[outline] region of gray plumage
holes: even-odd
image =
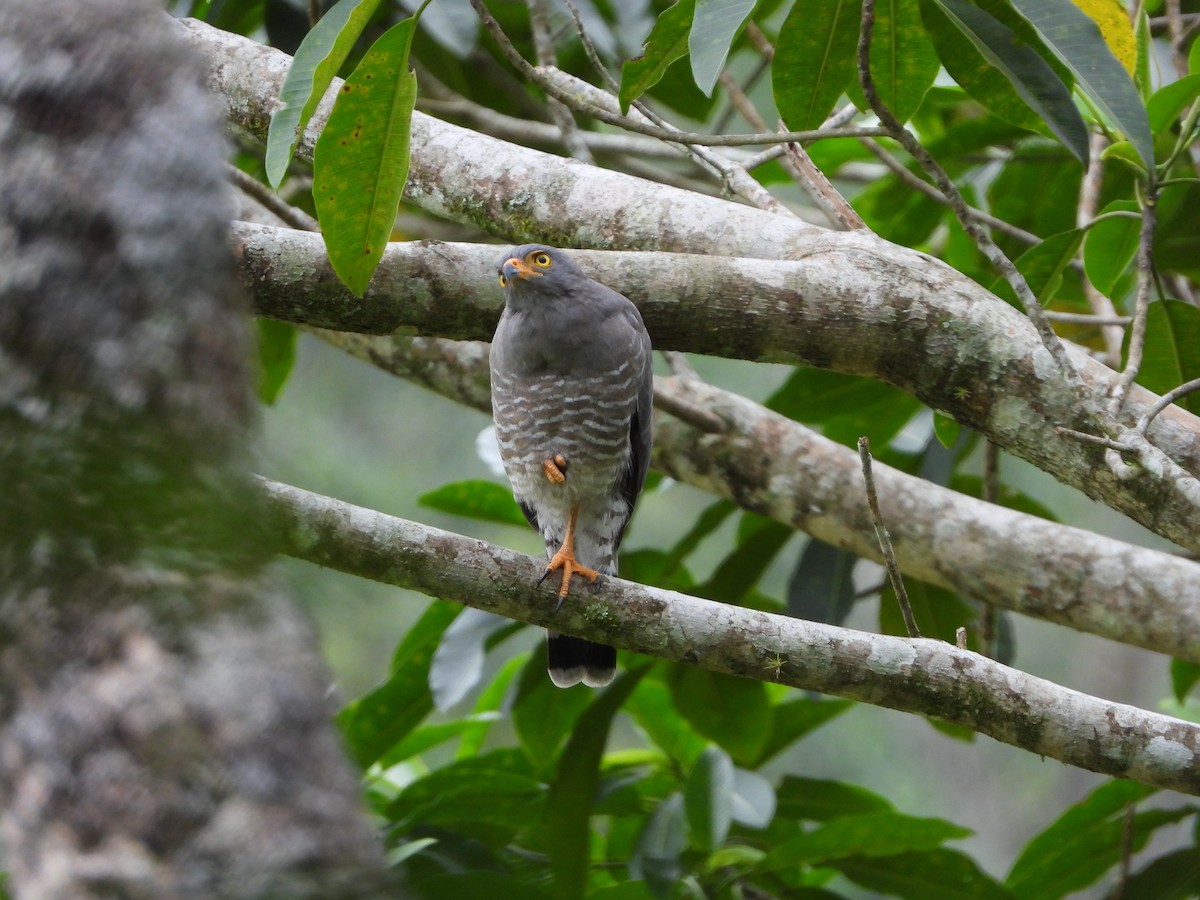
[[[504,255],[498,267],[507,302],[490,349],[493,410],[501,455],[516,498],[530,523],[541,532],[553,563],[565,540],[572,509],[577,511],[574,539],[574,559],[602,575],[616,574],[617,550],[646,475],[650,455],[652,386],[650,341],[638,309],[621,294],[587,277],[574,261],[562,251],[530,243]],[[550,673],[556,684],[566,687],[581,681],[594,687],[609,683],[615,672],[614,649],[550,632],[549,645]],[[560,457],[565,463],[561,484],[548,478],[546,464]]]

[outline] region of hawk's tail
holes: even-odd
[[[556,686],[566,688],[581,682],[589,687],[602,687],[614,680],[616,669],[616,648],[552,631],[548,631],[547,649],[548,653],[548,671],[551,679]]]

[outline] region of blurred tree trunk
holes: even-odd
[[[252,420],[246,311],[234,287],[228,246],[221,128],[204,88],[202,68],[150,0],[17,0],[0,6],[0,605],[0,785],[10,890],[19,897],[345,896],[379,877],[383,865],[330,719],[329,680],[307,625],[262,569],[271,556],[245,466],[245,437]]]

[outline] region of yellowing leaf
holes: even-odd
[[[1096,23],[1100,30],[1104,40],[1113,54],[1131,76],[1135,73],[1137,55],[1136,38],[1128,12],[1119,0],[1071,0],[1077,7]]]

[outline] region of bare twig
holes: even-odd
[[[1119,868],[1116,882],[1109,895],[1110,900],[1121,900],[1125,893],[1130,878],[1133,853],[1133,839],[1136,816],[1136,803],[1130,803],[1125,809],[1122,821]]]
[[[226,173],[235,186],[266,208],[289,226],[298,230],[316,232],[320,231],[319,222],[304,211],[285,202],[270,188],[232,164],[226,163]]]
[[[665,412],[705,433],[717,434],[727,432],[730,426],[716,414],[688,402],[678,393],[657,389],[654,395],[654,405]]]
[[[1165,7],[1165,18],[1170,41],[1171,59],[1177,78],[1184,78],[1188,73],[1188,62],[1185,47],[1186,36],[1181,8],[1180,0],[1166,0]]]
[[[1115,314],[1109,315],[1102,315],[1053,311],[1048,311],[1044,314],[1051,321],[1074,324],[1102,326],[1124,326],[1132,322],[1132,317]]]
[[[555,97],[548,97],[547,106],[552,119],[562,134],[563,141],[572,157],[589,164],[593,163],[593,158],[568,107]],[[556,66],[557,60],[549,22],[549,16],[545,0],[527,0],[531,27],[536,55],[540,66]]]
[[[946,172],[920,143],[909,133],[880,99],[870,71],[869,54],[875,18],[875,0],[864,0],[858,49],[858,74],[865,98],[886,129],[923,168],[950,202],[951,207],[962,226],[1013,289],[1038,333],[1043,345],[1054,361],[1062,378],[1079,400],[1081,408],[1086,410],[1086,393],[1081,378],[1070,361],[1065,347],[1044,315],[1040,304],[1029,288],[1024,277],[970,213],[962,196]]]
[[[987,439],[985,446],[982,482],[982,498],[986,503],[997,504],[999,499],[999,446]],[[996,656],[997,624],[997,611],[995,606],[985,598],[980,603],[980,643],[983,653],[992,658]]]
[[[1055,430],[1060,435],[1085,443],[1090,443],[1119,452],[1132,452],[1134,448],[1129,444],[1107,437],[1079,431],[1058,425]]]
[[[673,375],[680,378],[700,380],[700,377],[688,359],[686,353],[679,351],[663,351],[663,356],[670,367]]]
[[[1110,413],[1115,418],[1120,416],[1129,389],[1139,373],[1143,355],[1153,270],[1153,239],[1156,223],[1157,190],[1152,182],[1147,188],[1142,207],[1142,221],[1137,256],[1137,286],[1135,307],[1126,365],[1114,388],[1110,402]]]
[[[684,152],[705,168],[719,176],[729,190],[760,209],[779,214],[794,215],[787,207],[774,197],[742,167],[716,151],[702,146],[681,145]],[[614,111],[619,108],[617,98],[599,88],[560,70],[540,67],[536,71],[546,84],[552,84],[594,108]],[[642,104],[635,104],[627,118],[634,123],[653,122],[655,127],[668,133],[675,133],[675,129]]]
[[[785,145],[787,166],[792,176],[818,208],[841,230],[847,231],[866,228],[865,222],[812,160],[802,144],[793,142]]]
[[[946,206],[953,208],[953,201],[943,192],[911,171],[876,141],[862,138],[861,143],[904,183],[911,188]],[[964,199],[963,207],[971,218],[1023,243],[1036,244],[1041,242],[1041,238],[1034,234],[975,207],[966,204]]]
[[[628,117],[616,114],[574,97],[541,75],[516,50],[481,0],[470,0],[472,6],[509,61],[524,75],[555,97],[577,111],[614,126],[676,143],[710,146],[739,146],[777,144],[792,141],[809,141],[839,137],[862,137],[885,136],[890,133],[884,128],[839,128],[773,133],[726,135],[676,131],[634,121]]]
[[[1089,228],[1096,219],[1105,164],[1101,154],[1108,140],[1103,134],[1094,132],[1089,143],[1089,161],[1081,187],[1076,217],[1077,228]],[[1086,298],[1095,316],[1110,319],[1117,315],[1111,300],[1092,285],[1084,269],[1080,270]],[[1107,325],[1101,329],[1105,347],[1104,361],[1115,370],[1120,365],[1122,341],[1124,332],[1123,327]]]
[[[872,520],[884,560],[902,615],[909,636],[915,638],[921,636],[916,623],[888,531],[880,513],[872,468],[869,440],[865,435],[858,438],[858,447],[867,498]]]
[[[1200,390],[1200,377],[1178,386],[1163,396],[1148,410],[1142,415],[1136,426],[1136,432],[1144,436],[1153,420],[1165,409],[1182,397]]]

